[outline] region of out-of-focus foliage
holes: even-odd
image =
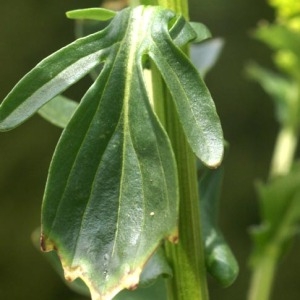
[[[258,191],[262,222],[260,226],[254,227],[251,231],[255,246],[251,259],[252,266],[253,265],[261,263],[261,256],[267,255],[271,255],[275,252],[277,257],[280,258],[284,254],[295,235],[295,234],[299,233],[300,207],[300,169],[298,164],[288,175],[282,177],[276,178],[268,184],[258,184]]]
[[[247,69],[248,75],[253,79],[259,82],[262,87],[271,97],[274,101],[277,118],[281,127],[281,134],[274,152],[273,165],[278,160],[284,161],[289,167],[282,169],[282,174],[279,169],[274,173],[270,172],[270,180],[266,185],[260,184],[258,189],[259,203],[261,219],[262,224],[251,231],[254,244],[254,249],[251,260],[253,268],[259,267],[261,263],[271,257],[275,262],[279,260],[299,230],[300,213],[299,166],[290,167],[294,159],[294,149],[287,151],[290,146],[296,144],[299,137],[300,121],[300,2],[296,0],[270,0],[270,4],[275,8],[276,18],[273,24],[262,22],[253,35],[267,45],[274,51],[274,61],[277,71],[275,72],[255,64],[250,64]]]

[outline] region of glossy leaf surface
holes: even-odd
[[[104,65],[99,76],[84,96],[63,133],[56,149],[50,168],[42,210],[42,233],[41,244],[44,251],[56,250],[62,262],[66,279],[71,281],[80,277],[89,288],[93,299],[111,299],[124,288],[133,289],[137,287],[142,270],[164,239],[176,240],[178,211],[177,171],[169,139],[153,111],[149,101],[143,75],[143,69],[150,57],[156,64],[173,96],[184,131],[193,150],[205,164],[213,167],[221,162],[223,151],[223,139],[218,117],[208,90],[195,69],[179,48],[197,37],[192,27],[181,17],[168,10],[157,7],[146,7],[140,6],[133,9],[129,8],[118,13],[104,30],[81,39],[64,48],[47,58],[23,78],[2,104],[0,110],[0,129],[8,130],[20,124],[54,97],[101,63]]]
[[[205,249],[204,248],[206,266],[209,273],[220,285],[226,287],[232,284],[235,280],[239,271],[239,266],[230,248],[217,224],[220,195],[224,169],[222,166],[215,170],[211,170],[205,169],[199,182],[199,189],[201,213],[202,229],[204,243]]]
[[[4,100],[0,107],[0,131],[4,131],[12,129],[22,123],[31,116],[46,103],[83,77],[92,69],[100,63],[103,51],[112,41],[103,37],[107,36],[107,31],[102,31],[92,35],[79,39],[46,58],[20,80],[18,84],[13,89]]]
[[[170,236],[176,232],[178,195],[175,163],[169,141],[151,109],[143,82],[141,48],[138,43],[144,42],[145,36],[141,36],[140,27],[151,20],[153,11],[147,11],[146,15],[142,14],[143,8],[133,11],[127,10],[117,16],[112,23],[112,28],[119,27],[124,31],[114,32],[120,40],[108,49],[104,67],[99,77],[86,94],[71,121],[64,131],[57,148],[52,163],[43,208],[43,229],[45,250],[57,248],[64,265],[66,277],[72,280],[79,276],[87,283],[94,299],[109,299],[124,288],[134,289],[138,284],[141,271],[146,262],[155,251],[162,239]],[[131,23],[129,17],[133,13]]]
[[[223,156],[223,150],[222,131],[214,105],[210,94],[205,84],[199,76],[198,72],[195,68],[187,59],[184,55],[172,42],[168,37],[167,27],[160,31],[154,26],[152,35],[156,42],[152,46],[149,55],[154,62],[161,73],[164,80],[172,96],[184,131],[188,141],[193,151],[202,162],[208,166],[215,167],[219,165]]]

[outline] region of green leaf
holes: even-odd
[[[278,24],[272,25],[265,25],[260,27],[255,31],[254,36],[264,42],[271,47],[276,50],[286,49],[291,51],[299,57],[300,53],[300,37],[298,33],[287,28],[286,26]]]
[[[298,164],[289,174],[283,177],[278,177],[266,185],[259,184],[258,189],[259,199],[262,224],[253,228],[251,232],[255,247],[253,251],[251,260],[252,264],[259,263],[261,257],[263,257],[270,248],[276,249],[277,253],[282,256],[287,248],[287,246],[299,229],[300,213],[300,168]]]
[[[223,155],[223,144],[222,131],[218,116],[211,96],[206,86],[195,68],[181,50],[173,44],[168,32],[166,25],[158,30],[158,26],[154,23],[152,31],[152,36],[155,41],[151,46],[151,50],[149,55],[156,65],[160,72],[172,96],[184,131],[188,141],[193,151],[202,162],[208,166],[213,167],[217,167],[221,162]]]
[[[171,268],[168,263],[164,251],[162,247],[160,247],[150,259],[145,266],[141,275],[140,280],[139,286],[144,287],[150,286],[151,285],[156,281],[159,276],[168,277],[172,277],[173,273]]]
[[[79,39],[51,55],[42,61],[33,69],[21,79],[4,100],[0,107],[0,131],[4,131],[12,129],[22,123],[30,117],[46,103],[83,77],[92,69],[101,63],[104,50],[109,45],[115,41],[107,37],[107,31],[103,30],[92,35]]]
[[[114,11],[102,8],[88,8],[86,9],[81,9],[69,11],[66,14],[68,18],[73,19],[88,19],[93,20],[104,21],[108,20],[112,18],[116,15],[116,12]]]
[[[165,280],[161,278],[158,280],[152,285],[148,287],[144,288],[137,288],[136,290],[132,291],[124,290],[117,295],[117,296],[112,299],[117,300],[154,300],[152,299],[159,300],[166,300],[167,297],[166,292],[166,287]]]
[[[260,40],[264,42],[270,47],[276,51],[274,57],[275,64],[284,72],[293,78],[298,82],[300,75],[300,40],[298,32],[289,28],[283,24],[276,24],[274,25],[264,25],[258,28],[255,32],[254,36]]]
[[[176,165],[170,142],[151,107],[143,75],[143,65],[149,57],[156,63],[173,96],[183,128],[192,148],[204,163],[215,167],[223,157],[223,141],[221,128],[211,96],[197,72],[180,48],[196,37],[195,31],[181,16],[157,6],[140,6],[126,9],[118,13],[103,31],[81,39],[48,57],[19,82],[0,108],[0,128],[7,130],[20,124],[46,103],[100,63],[104,63],[101,73],[86,93],[61,136],[50,167],[42,209],[42,227],[41,246],[45,251],[56,250],[62,262],[66,279],[71,281],[80,277],[89,288],[93,299],[111,299],[124,288],[133,289],[137,287],[142,270],[165,238],[177,240],[178,198]]]
[[[220,55],[222,49],[224,45],[224,41],[222,39],[218,38],[214,38],[207,41],[205,41],[199,44],[192,44],[190,48],[190,51],[191,59],[194,65],[197,69],[203,78],[206,74],[215,64]]]
[[[209,170],[205,169],[199,183],[199,189],[201,213],[201,226],[205,248],[204,250],[206,266],[209,273],[221,286],[226,287],[232,284],[237,277],[239,270],[238,264],[229,246],[223,236],[217,225],[218,211],[222,180],[223,178],[223,168],[222,166],[215,170]]]
[[[178,194],[175,162],[169,141],[150,106],[143,79],[141,50],[148,32],[140,32],[141,25],[161,15],[161,10],[156,8],[140,9],[122,11],[110,24],[123,30],[112,32],[119,36],[112,40],[123,39],[122,43],[114,43],[108,49],[104,67],[99,77],[85,95],[69,124],[64,131],[57,148],[51,166],[43,206],[43,245],[45,250],[57,249],[62,260],[66,277],[71,280],[80,276],[90,288],[93,299],[109,299],[124,288],[134,289],[138,284],[140,274],[144,266],[164,238],[171,237],[176,232],[178,208]]]
[[[278,121],[283,125],[289,126],[289,125],[293,126],[299,123],[298,100],[298,87],[297,83],[287,78],[261,67],[256,64],[252,63],[248,65],[246,70],[249,77],[257,81],[267,93],[271,96],[274,101],[276,109],[276,113]]]
[[[42,117],[54,125],[59,126],[57,127],[65,128],[69,122],[73,115],[78,105],[78,103],[61,95],[59,95],[54,98],[42,107],[38,112]]]
[[[197,22],[189,22],[190,25],[196,33],[197,35],[193,42],[194,43],[202,42],[202,41],[211,37],[211,34],[209,30],[204,24]]]
[[[46,259],[57,273],[58,273],[62,280],[69,288],[75,292],[85,296],[90,296],[89,290],[82,280],[78,278],[72,282],[69,282],[65,280],[64,276],[64,272],[62,267],[61,262],[56,252],[54,251],[53,251],[45,253],[43,251],[42,256],[46,258]],[[38,228],[33,231],[31,238],[32,238],[33,245],[40,251],[40,238],[41,230],[42,229]]]
[[[125,299],[136,300],[152,300],[154,296],[158,300],[166,300],[166,288],[164,281],[161,276],[166,277],[172,276],[172,271],[166,260],[164,252],[162,248],[159,248],[147,263],[141,275],[139,286],[135,291],[129,291],[125,290],[119,293],[114,299],[127,300]],[[72,290],[85,296],[90,297],[90,293],[89,290],[82,280],[78,278],[72,282],[65,281],[64,272],[59,257],[55,251],[52,251],[42,254],[49,262],[54,269],[59,275],[65,284]],[[35,247],[40,251],[40,228],[37,228],[32,234],[32,240]]]

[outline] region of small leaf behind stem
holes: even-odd
[[[235,280],[239,271],[239,266],[230,248],[217,224],[220,195],[222,182],[223,180],[224,167],[222,166],[215,170],[210,170],[202,168],[202,175],[199,181],[199,188],[202,228],[203,237],[205,248],[205,260],[207,269],[210,274],[218,283],[224,287],[231,285]]]
[[[78,103],[72,100],[61,95],[59,95],[54,98],[42,107],[38,112],[42,117],[54,125],[59,126],[57,127],[65,128],[69,122],[78,106]]]

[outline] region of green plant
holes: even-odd
[[[300,27],[300,7],[298,1],[270,0],[270,4],[276,8],[276,19],[274,24],[261,24],[254,34],[256,38],[262,41],[275,50],[274,62],[281,73],[268,70],[253,63],[248,66],[247,72],[250,77],[259,82],[264,89],[274,101],[276,110],[276,115],[280,128],[271,165],[268,183],[258,185],[258,192],[262,224],[253,228],[252,233],[254,248],[251,259],[251,267],[253,271],[253,275],[249,292],[249,299],[269,299],[278,263],[286,253],[299,229],[300,211],[299,182],[299,163],[294,159],[299,136],[300,96],[299,90],[300,84],[299,64],[300,60],[300,41],[299,37]]]
[[[70,286],[86,293],[86,286],[75,278],[84,280],[93,299],[111,299],[123,289],[135,289],[140,285],[152,283],[159,275],[169,276],[166,289],[168,299],[207,299],[204,251],[208,270],[224,285],[230,285],[237,275],[237,264],[216,226],[216,202],[218,197],[212,192],[203,193],[203,229],[204,240],[210,240],[212,230],[215,239],[213,243],[206,243],[206,252],[202,247],[196,171],[195,154],[205,166],[215,168],[220,164],[223,156],[223,140],[221,127],[209,92],[200,76],[185,54],[189,42],[199,42],[209,37],[209,33],[204,25],[187,22],[181,14],[186,15],[186,3],[154,3],[162,6],[138,6],[125,9],[117,13],[102,9],[91,9],[68,12],[69,18],[84,18],[102,21],[111,20],[105,29],[77,40],[44,60],[23,78],[5,99],[0,108],[0,131],[13,129],[37,112],[56,125],[65,127],[54,154],[50,168],[42,209],[41,248],[45,251],[56,250],[48,255],[60,271],[59,256],[67,281],[74,281]],[[94,69],[99,65],[103,68],[79,104],[59,94]],[[140,289],[129,297],[144,297],[145,291]],[[214,182],[211,178],[202,188],[206,190]],[[124,300],[127,296],[124,292],[117,296]],[[163,239],[168,239],[177,245],[170,245]],[[155,289],[150,287],[150,296],[154,295]],[[161,280],[158,287],[164,291]],[[165,292],[160,292],[160,297],[164,298]]]

